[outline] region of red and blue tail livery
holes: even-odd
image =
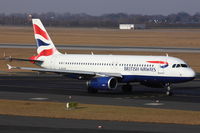
[[[37,44],[37,52],[38,54],[37,59],[40,56],[48,56],[52,55],[56,53],[59,53],[56,49],[52,41],[43,25],[40,20],[41,19],[32,19],[33,24],[34,34]]]

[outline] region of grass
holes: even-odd
[[[200,125],[200,112],[196,111],[189,111],[177,110],[163,109],[147,108],[137,107],[115,106],[101,105],[83,104],[79,104],[78,109],[70,110],[66,110],[65,103],[51,102],[43,102],[29,101],[7,100],[0,100],[0,114],[6,115],[25,116],[39,117],[58,118],[82,119],[95,120],[104,120],[115,121],[136,122],[140,122],[163,123],[183,124],[196,125]]]
[[[127,46],[154,46],[177,47],[189,47],[200,48],[200,29],[172,29],[138,30],[124,30],[112,29],[84,28],[55,28],[47,27],[47,30],[55,44],[71,44],[104,45]],[[33,30],[32,27],[0,27],[0,43],[11,43],[34,44],[35,42],[33,34]]]
[[[167,29],[145,30],[137,30],[135,31],[111,29],[98,29],[93,28],[89,29],[85,28],[54,28],[46,27],[55,44],[73,44],[104,45],[127,46],[151,46],[180,47],[187,47],[200,48],[200,29]],[[10,43],[31,44],[35,44],[32,27],[0,27],[0,43]],[[197,72],[200,72],[200,63],[198,59],[200,58],[200,54],[196,53],[169,53],[170,56],[174,56],[180,58],[189,63],[192,68]],[[24,58],[28,58],[36,53],[36,49],[18,49],[0,48],[0,57],[6,52],[10,56]],[[165,53],[158,52],[152,53],[154,52],[133,52],[111,51],[93,51],[96,54],[127,54],[134,55],[138,54],[145,55],[165,55]],[[8,71],[6,65],[9,62],[0,61],[0,71]],[[30,63],[12,62],[13,65],[35,67],[35,66]],[[62,50],[62,52],[73,53],[90,53],[91,51],[88,51]],[[11,70],[14,71],[20,71],[18,70]]]

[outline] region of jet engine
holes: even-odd
[[[94,78],[87,82],[87,83],[88,88],[92,89],[91,88],[98,90],[111,90],[116,88],[118,83],[117,79],[113,77],[96,77],[98,78]]]

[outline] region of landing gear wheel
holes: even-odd
[[[132,86],[130,85],[123,85],[122,87],[122,91],[125,93],[129,93],[132,92]]]
[[[88,93],[97,93],[99,91],[97,89],[89,87],[88,89]]]
[[[167,88],[166,95],[168,96],[172,96],[173,94],[171,91],[171,87],[169,83],[167,84],[166,85],[166,90]]]
[[[172,96],[174,94],[172,92],[168,91],[166,93],[167,96]]]

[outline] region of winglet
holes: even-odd
[[[8,63],[7,65],[9,70],[12,69],[12,65],[11,67]]]
[[[17,68],[8,64],[7,65],[9,70],[11,69],[15,69]]]

